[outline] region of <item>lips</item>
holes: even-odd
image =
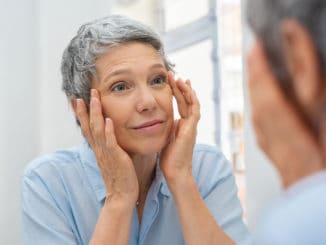
[[[152,120],[141,124],[135,127],[132,128],[134,129],[142,129],[152,127],[158,124],[162,124],[163,122],[163,120],[155,119],[157,120]]]

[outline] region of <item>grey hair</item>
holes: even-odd
[[[285,93],[287,93],[291,97],[292,89],[288,73],[285,67],[284,59],[282,51],[282,42],[281,38],[280,25],[282,21],[289,18],[297,20],[301,24],[303,25],[310,34],[317,49],[320,66],[326,71],[326,34],[325,30],[326,16],[326,0],[248,0],[247,9],[247,16],[250,27],[262,42],[266,54],[269,59],[274,75],[278,78]]]
[[[95,66],[96,58],[109,51],[110,48],[132,42],[138,42],[150,45],[161,55],[167,70],[173,70],[173,65],[170,63],[165,55],[163,44],[158,34],[148,27],[139,22],[123,16],[117,15],[111,15],[85,24],[80,27],[75,37],[70,42],[63,54],[61,65],[62,81],[62,88],[68,98],[83,98],[87,106],[89,105],[91,84],[92,79],[97,77]]]

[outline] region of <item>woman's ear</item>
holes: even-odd
[[[292,19],[288,19],[281,22],[281,32],[283,52],[287,69],[291,78],[295,95],[298,101],[303,108],[305,112],[311,115],[318,105],[318,102],[323,91],[323,82],[320,63],[316,48],[312,39],[306,28],[297,21]]]

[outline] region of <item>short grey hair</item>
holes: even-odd
[[[292,93],[291,83],[290,82],[288,73],[285,68],[284,58],[282,52],[282,42],[280,32],[280,25],[282,21],[288,18],[291,18],[296,20],[305,27],[310,34],[317,49],[321,68],[326,72],[326,31],[325,27],[326,19],[326,0],[247,0],[247,16],[250,27],[262,42],[267,56],[271,64],[274,75],[278,78],[285,93]]]
[[[167,70],[173,70],[173,65],[170,63],[165,55],[163,44],[158,34],[149,27],[139,22],[123,16],[117,15],[111,15],[85,24],[80,27],[75,37],[70,42],[63,54],[61,66],[62,80],[62,88],[68,98],[83,98],[87,106],[89,105],[91,84],[92,78],[96,78],[96,71],[95,66],[96,58],[109,51],[110,48],[132,42],[138,42],[150,45],[161,55]]]

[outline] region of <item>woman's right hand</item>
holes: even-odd
[[[138,182],[134,166],[130,157],[118,144],[115,137],[113,123],[110,118],[104,118],[99,94],[96,89],[91,89],[91,96],[89,114],[88,114],[85,103],[82,99],[76,99],[76,114],[81,126],[82,131],[84,136],[90,145],[94,153],[106,187],[107,193],[107,201],[116,200],[133,208],[138,197],[139,189]]]

